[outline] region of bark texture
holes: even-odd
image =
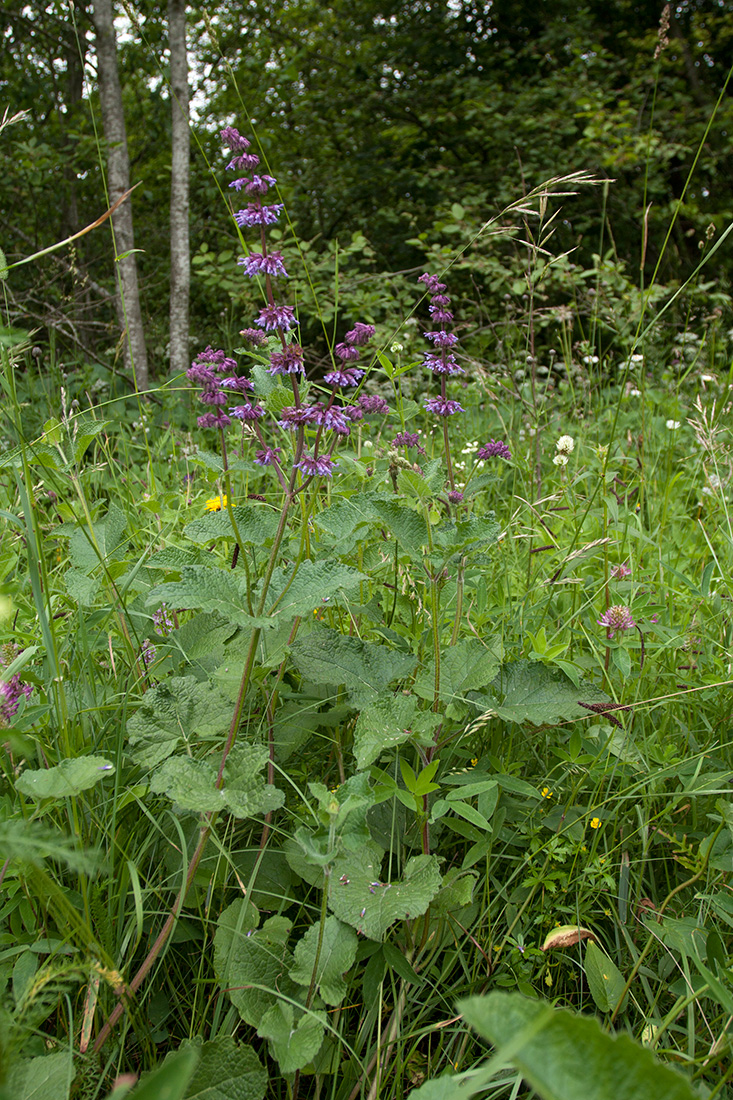
[[[190,249],[189,240],[189,184],[190,150],[188,67],[186,45],[186,0],[168,0],[168,17],[171,81],[172,140],[170,218],[171,250],[170,319],[170,366],[174,373],[184,372],[190,365],[189,338]]]
[[[118,64],[112,0],[94,0],[91,14],[95,31],[100,102],[107,155],[107,172],[110,203],[114,203],[129,187],[129,159]],[[138,390],[148,390],[148,366],[139,294],[136,259],[134,253],[134,238],[131,200],[122,204],[112,217],[116,266],[116,309],[122,336],[125,365],[134,376]]]

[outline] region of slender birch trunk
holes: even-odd
[[[170,366],[173,373],[181,373],[190,366],[189,333],[190,252],[189,243],[189,175],[190,153],[188,69],[186,46],[186,0],[168,0],[168,20],[170,55],[172,130],[172,159],[170,213],[171,254],[170,299]]]
[[[112,0],[93,0],[91,18],[95,29],[99,93],[105,141],[107,146],[107,172],[110,203],[114,203],[129,187],[129,159],[118,66],[114,16]],[[139,295],[131,202],[128,198],[112,216],[116,265],[116,310],[123,337],[125,367],[134,375],[137,387],[141,391],[148,389],[148,367]]]

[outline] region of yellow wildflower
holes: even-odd
[[[590,827],[594,829],[600,828],[602,824],[601,819],[594,815],[590,822]]]
[[[206,501],[205,506],[207,511],[214,512],[227,507],[227,497],[225,493],[223,496],[217,496]]]
[[[542,798],[549,799],[553,798],[553,791],[548,787],[546,786],[542,788],[541,793]]]

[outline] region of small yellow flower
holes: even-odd
[[[546,786],[542,788],[541,793],[542,798],[549,799],[553,798],[553,791],[548,787]]]
[[[601,819],[594,815],[590,822],[590,827],[594,829],[600,828],[602,824]]]
[[[205,506],[207,511],[212,512],[218,511],[227,507],[227,497],[225,493],[223,496],[217,496],[206,501]]]
[[[478,763],[478,758],[474,757],[472,757],[470,763],[471,767],[475,767]]]

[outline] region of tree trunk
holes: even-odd
[[[170,55],[172,130],[172,157],[170,215],[171,249],[170,304],[170,368],[177,375],[190,367],[189,342],[189,300],[190,278],[189,217],[189,171],[190,155],[188,70],[186,46],[186,0],[168,0],[168,20]]]
[[[107,170],[109,199],[112,205],[129,187],[129,158],[118,68],[112,0],[93,0],[92,19],[95,30],[100,102],[107,153]],[[134,375],[137,388],[142,391],[148,389],[148,367],[140,305],[134,242],[131,200],[127,199],[111,217],[116,263],[116,308],[123,339],[123,349],[126,368]]]

